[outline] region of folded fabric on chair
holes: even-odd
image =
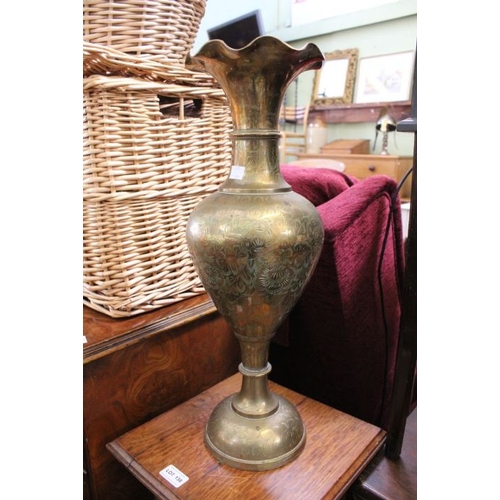
[[[278,332],[270,350],[270,360],[273,367],[270,377],[277,382],[301,393],[380,427],[387,428],[399,331],[401,290],[403,275],[403,244],[400,207],[396,181],[386,176],[379,175],[358,181],[332,169],[323,174],[317,169],[301,169],[309,172],[297,172],[291,167],[282,169],[285,179],[295,190],[315,203],[333,193],[332,198],[316,205],[325,229],[325,241],[318,264],[298,303]]]

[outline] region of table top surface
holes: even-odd
[[[137,342],[147,337],[166,330],[176,328],[185,323],[195,320],[204,315],[214,313],[216,309],[210,297],[205,293],[146,313],[124,318],[112,318],[85,305],[83,307],[83,333],[84,337],[83,348],[84,363],[91,361],[126,346]]]
[[[224,398],[239,391],[242,376],[238,373],[197,396],[123,435],[107,445],[109,451],[138,479],[160,499],[205,500],[243,499],[248,500],[300,500],[338,499],[343,495],[383,445],[387,433],[379,428],[271,382],[269,389],[294,403],[306,426],[307,438],[304,450],[295,460],[277,469],[257,472],[240,470],[221,464],[206,449],[203,441],[205,425],[214,407]],[[170,465],[189,478],[176,487],[159,473]]]

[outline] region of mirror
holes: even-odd
[[[312,104],[316,106],[336,104],[337,103],[351,103],[353,98],[354,83],[358,58],[358,49],[348,49],[344,50],[339,50],[325,54],[325,60],[321,69],[315,72],[313,88]]]

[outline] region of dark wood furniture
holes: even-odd
[[[83,427],[84,449],[84,498],[104,500],[124,499],[139,500],[152,497],[151,493],[127,472],[105,448],[106,444],[125,432],[182,403],[236,372],[240,355],[236,338],[207,295],[201,295],[152,312],[124,319],[112,318],[83,306]]]
[[[240,390],[241,374],[236,374],[203,393],[112,441],[108,446],[113,455],[159,499],[226,500],[301,500],[340,499],[384,443],[385,432],[381,429],[271,382],[271,389],[295,404],[304,421],[307,432],[307,439],[304,451],[293,461],[280,468],[262,472],[242,471],[220,464],[206,449],[203,444],[204,429],[208,418],[215,405],[225,397]],[[189,478],[177,488],[163,477],[159,472],[172,465]]]
[[[397,459],[389,459],[385,454],[385,449],[381,450],[364,470],[351,488],[346,500],[417,500],[417,408],[415,408],[406,421],[404,438],[400,455]]]
[[[339,104],[311,106],[309,112],[311,119],[319,117],[326,123],[366,123],[370,122],[375,123],[380,117],[382,110],[386,109],[396,122],[408,118],[411,114],[411,101],[399,101],[397,102],[365,103],[360,103]]]

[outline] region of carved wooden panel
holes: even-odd
[[[83,380],[84,432],[88,478],[94,500],[134,499],[152,498],[148,491],[118,463],[105,448],[106,444],[120,435],[189,399],[236,372],[240,356],[236,339],[225,321],[215,311],[179,326],[148,336],[129,345],[125,345],[84,365]]]

